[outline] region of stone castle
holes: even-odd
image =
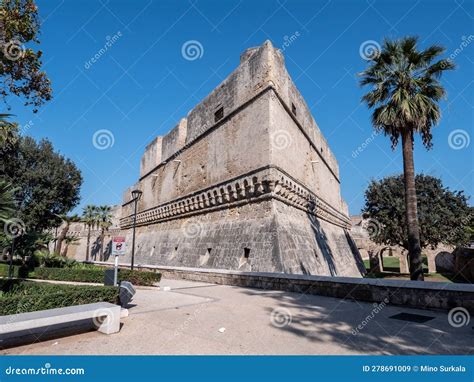
[[[143,193],[138,203],[135,264],[236,270],[258,272],[351,276],[361,276],[364,270],[358,251],[349,233],[351,224],[346,203],[341,199],[338,164],[301,95],[292,81],[285,67],[283,55],[268,40],[262,46],[246,50],[241,56],[238,68],[233,72],[167,134],[149,143],[142,158],[139,181],[125,192],[119,228],[126,234],[130,249],[133,218],[132,189],[140,189]],[[130,262],[129,255],[121,261]]]

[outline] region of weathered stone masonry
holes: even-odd
[[[165,136],[156,138],[148,145],[142,158],[139,182],[125,192],[120,223],[130,245],[133,211],[130,190],[136,187],[144,192],[138,206],[136,264],[227,269],[247,271],[327,275],[360,276],[364,272],[359,253],[349,234],[350,224],[347,206],[341,198],[338,164],[310,113],[309,109],[287,73],[282,54],[267,41],[261,47],[249,49],[242,54],[240,66]]]

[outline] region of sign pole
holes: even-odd
[[[125,237],[113,237],[112,242],[112,255],[114,255],[114,286],[118,286],[118,274],[119,256],[121,256],[125,255],[126,251],[126,246]]]
[[[115,258],[114,276],[114,286],[117,286],[118,284],[118,271],[119,257],[116,253]]]

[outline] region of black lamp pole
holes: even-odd
[[[137,204],[142,194],[142,191],[138,190],[134,190],[131,192],[134,203],[134,213],[133,226],[132,243],[132,247],[131,266],[131,270],[133,270],[134,266],[135,245],[135,232],[136,228],[137,208]]]
[[[14,252],[15,238],[14,236],[12,237],[11,252],[9,262],[8,278],[10,279],[13,278],[13,260]]]

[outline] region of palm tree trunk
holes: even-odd
[[[103,228],[101,231],[101,237],[100,254],[100,261],[103,261],[104,242],[104,239],[105,233]]]
[[[413,136],[411,131],[404,131],[402,134],[402,141],[403,155],[405,195],[406,219],[408,235],[408,252],[410,264],[410,279],[424,281],[419,228],[417,213],[417,201],[415,183],[414,161],[413,154]]]
[[[91,229],[91,225],[88,225],[87,241],[86,256],[86,262],[90,261],[89,260],[90,252],[90,241]]]
[[[61,250],[62,244],[69,230],[69,222],[65,222],[65,225],[61,231],[59,235],[57,240],[57,244],[55,252],[59,255],[61,255]]]
[[[69,245],[67,242],[66,243],[63,249],[63,254],[62,252],[61,256],[67,258],[67,253]]]

